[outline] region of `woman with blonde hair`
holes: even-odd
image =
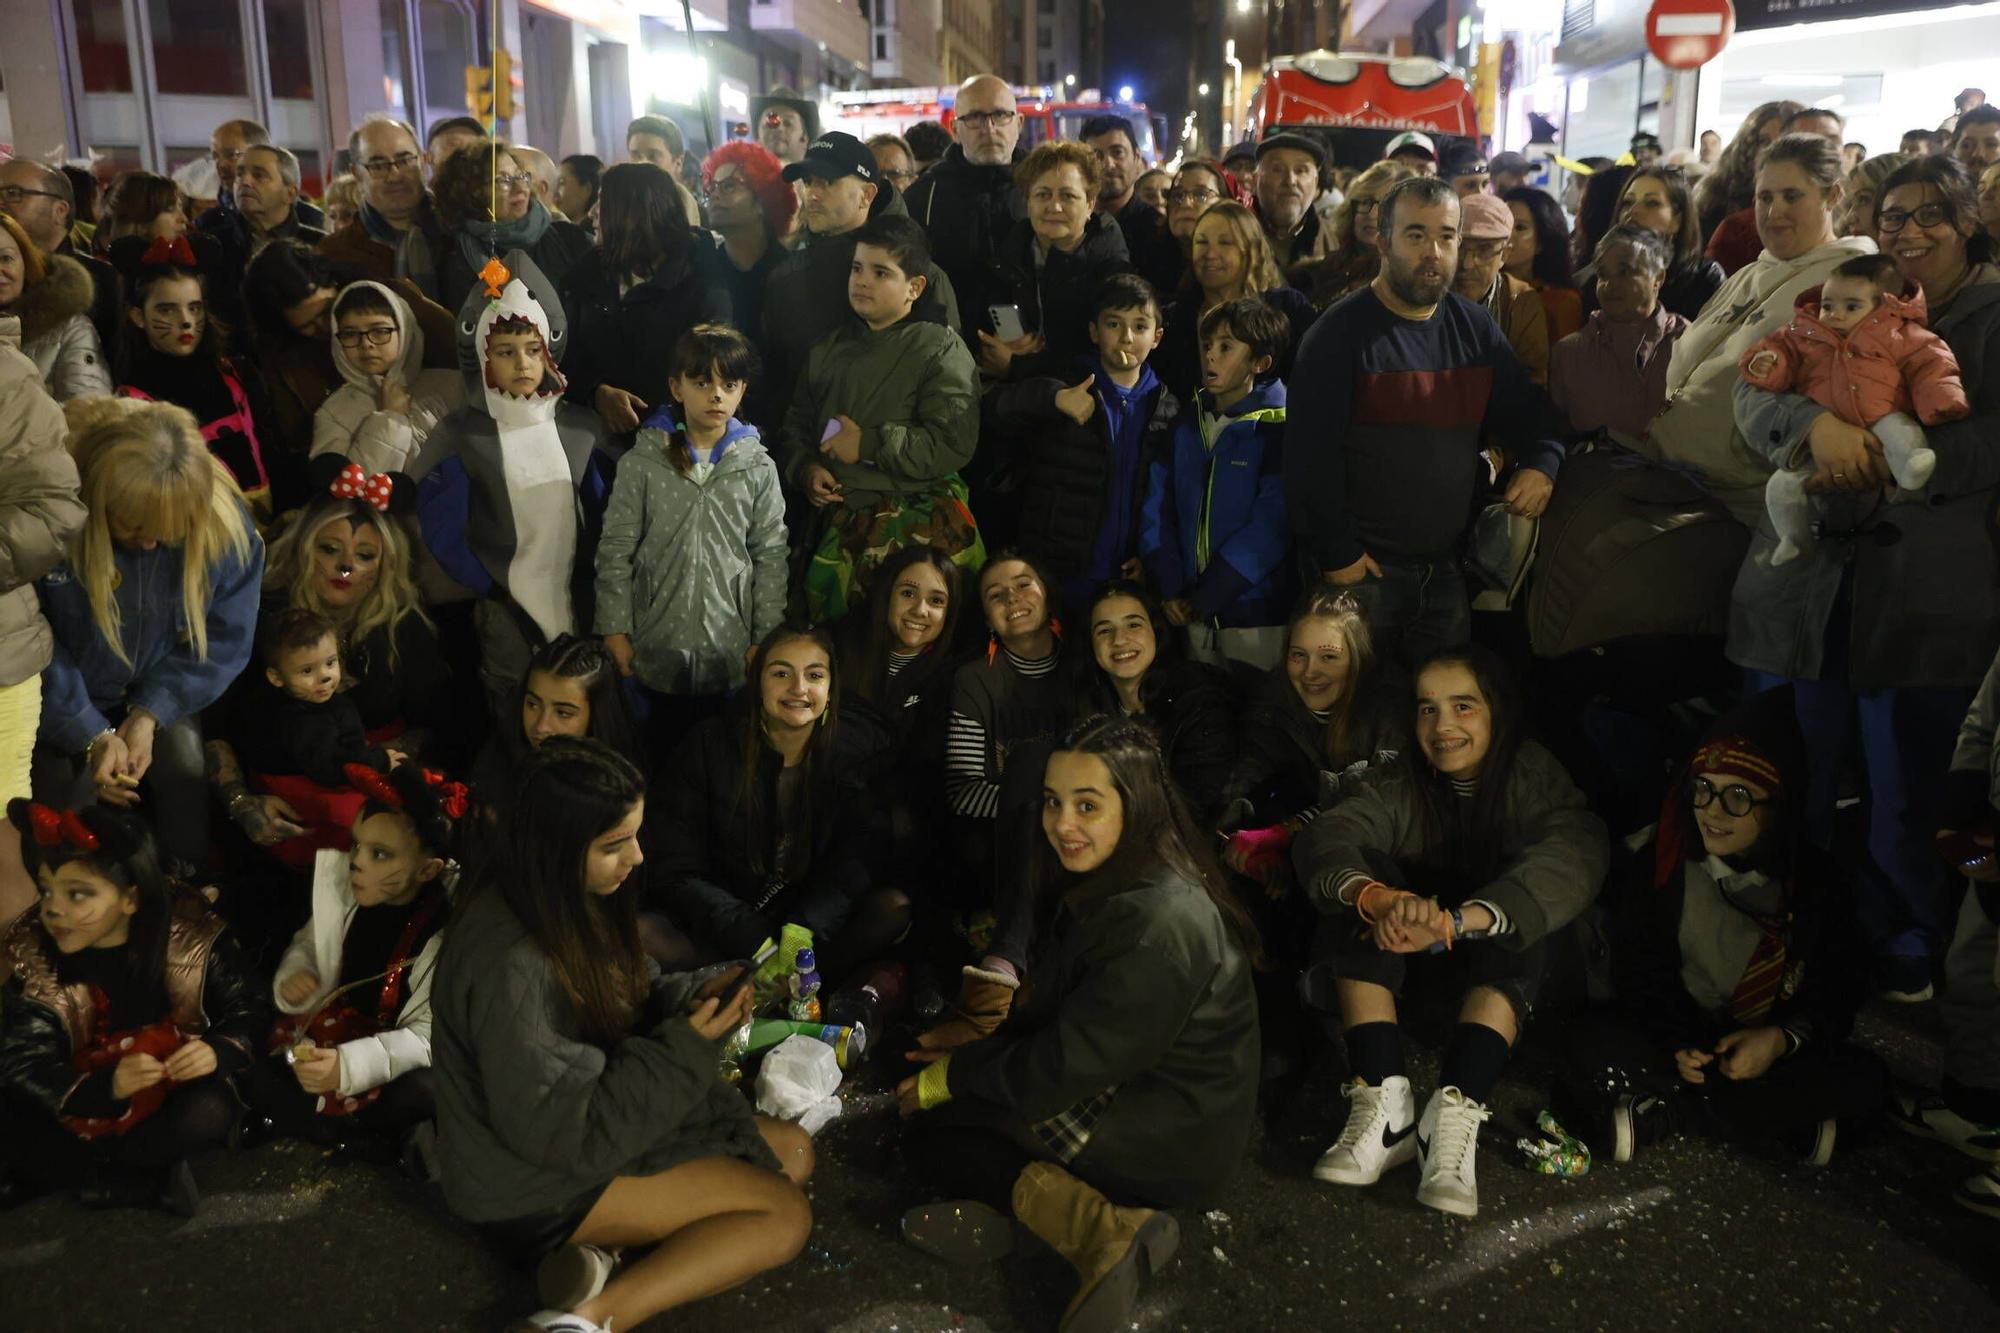
[[[1295,278],[1303,285],[1314,305],[1321,309],[1372,281],[1381,263],[1376,245],[1378,209],[1382,198],[1395,183],[1416,173],[1413,168],[1400,161],[1385,160],[1374,163],[1355,177],[1342,202],[1334,212],[1332,225],[1320,232],[1321,251],[1295,271]]]
[[[1201,387],[1201,349],[1198,331],[1202,316],[1230,300],[1257,298],[1286,318],[1292,335],[1271,373],[1281,379],[1288,376],[1293,350],[1319,313],[1303,292],[1287,285],[1256,215],[1243,204],[1227,201],[1213,204],[1202,213],[1191,236],[1190,269],[1180,295],[1166,314],[1167,331],[1157,356],[1158,372],[1172,393],[1184,401]]]
[[[411,485],[393,473],[385,509],[348,493],[358,468],[340,454],[324,454],[312,459],[308,484],[313,498],[274,534],[263,580],[262,616],[297,607],[311,611],[333,623],[342,656],[344,689],[359,715],[370,744],[387,744],[432,763],[436,751],[432,737],[417,728],[432,728],[454,716],[446,667],[436,629],[424,609],[416,578],[416,542],[398,514],[413,497]],[[232,822],[259,846],[274,846],[305,831],[299,815],[282,794],[251,791],[236,749],[244,717],[231,708],[206,744],[209,777]],[[242,690],[262,685],[257,673],[247,673]]]
[[[1840,236],[1876,236],[1875,219],[1883,184],[1895,170],[1911,159],[1908,154],[1886,153],[1866,159],[1846,174],[1842,183],[1843,206],[1836,225]]]
[[[70,443],[89,517],[70,542],[66,561],[39,580],[42,603],[55,640],[54,658],[44,672],[44,706],[34,761],[34,791],[40,799],[67,807],[97,802],[126,807],[145,801],[164,850],[175,859],[198,866],[207,850],[199,713],[216,701],[249,661],[264,551],[244,501],[225,466],[210,453],[190,413],[169,404],[92,398],[69,405]]]

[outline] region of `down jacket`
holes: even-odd
[[[1962,418],[1971,412],[1957,362],[1943,339],[1926,327],[1926,304],[1920,291],[1906,298],[1888,295],[1844,337],[1820,321],[1820,288],[1800,294],[1792,322],[1755,343],[1738,363],[1744,381],[1762,390],[1803,394],[1831,410],[1849,424],[1866,427],[1893,413],[1912,414],[1927,426]]]
[[[63,560],[68,541],[85,521],[76,468],[65,446],[67,431],[63,414],[46,392],[34,365],[17,350],[18,320],[0,316],[0,687],[15,685],[39,673],[50,661],[54,642],[33,583]]]
[[[277,1010],[289,1015],[309,1014],[323,1004],[339,983],[346,935],[358,906],[352,894],[348,852],[322,849],[316,854],[312,884],[312,917],[298,930],[278,965],[271,987]],[[340,1074],[336,1092],[346,1098],[382,1086],[408,1072],[430,1066],[432,1017],[430,991],[444,933],[436,932],[427,940],[411,964],[394,1026],[381,1032],[339,1044]],[[295,1005],[284,1000],[284,985],[300,972],[311,972],[321,983],[305,1000]],[[365,988],[355,994],[365,998],[370,992]]]
[[[371,473],[401,472],[417,477],[413,466],[432,427],[465,403],[462,377],[446,369],[425,369],[426,338],[417,314],[400,293],[385,284],[368,280],[342,288],[341,297],[361,286],[372,288],[391,304],[402,338],[400,356],[386,375],[370,375],[355,367],[333,331],[327,334],[333,363],[345,384],[327,397],[314,414],[311,455],[338,452]],[[378,410],[381,386],[389,376],[399,377],[412,396],[408,413]]]
[[[735,1157],[776,1169],[778,1164],[758,1133],[749,1100],[719,1078],[720,1044],[701,1037],[685,1018],[694,974],[650,975],[651,993],[629,1032],[607,1049],[586,1040],[547,956],[496,891],[486,890],[455,911],[441,951],[432,990],[434,1063],[440,1162],[445,1200],[460,1217],[480,1223],[571,1211],[617,1177],[653,1175],[703,1157]]]
[[[75,259],[57,255],[48,257],[45,278],[28,286],[5,312],[20,318],[20,350],[36,364],[51,396],[61,403],[79,397],[112,395],[113,385],[106,354],[89,316],[96,289],[89,272]]]
[[[713,695],[743,683],[746,650],[782,620],[787,588],[787,550],[783,500],[776,468],[754,429],[732,420],[712,464],[680,474],[668,454],[677,425],[669,410],[661,408],[642,423],[633,448],[618,462],[596,554],[596,632],[631,636],[636,677],[652,690],[683,695]]]

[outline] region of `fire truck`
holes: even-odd
[[[1143,102],[1124,102],[1103,97],[1097,89],[1074,90],[1045,85],[1013,87],[1022,121],[1021,147],[1030,148],[1051,139],[1077,139],[1085,122],[1095,115],[1114,114],[1126,117],[1132,124],[1140,155],[1150,164],[1173,154],[1163,117],[1152,116]],[[890,88],[834,92],[830,99],[834,114],[825,125],[848,132],[863,140],[877,133],[900,133],[914,123],[931,119],[951,128],[957,87]]]
[[[1416,129],[1434,138],[1441,153],[1456,142],[1479,137],[1477,111],[1471,87],[1459,70],[1430,57],[1399,57],[1370,53],[1333,52],[1324,49],[1271,59],[1250,102],[1246,124],[1259,139],[1281,131],[1309,133],[1326,141],[1337,164],[1362,167],[1380,158],[1388,141],[1399,133]]]

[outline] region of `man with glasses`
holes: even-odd
[[[252,147],[270,145],[270,132],[260,123],[245,118],[222,122],[211,135],[209,158],[216,169],[219,185],[216,205],[194,220],[196,228],[205,230],[214,225],[216,219],[237,207],[234,192],[244,153]],[[326,230],[326,222],[321,210],[307,202],[299,201],[300,216],[308,225]]]
[[[901,194],[914,184],[919,174],[914,154],[910,146],[902,136],[891,133],[880,133],[869,138],[865,143],[874,156],[884,182]]]
[[[370,279],[386,282],[397,275],[398,250],[407,245],[426,244],[431,255],[439,254],[446,239],[424,183],[424,156],[413,128],[405,122],[380,112],[368,116],[351,136],[349,148],[362,188],[362,203],[357,217],[319,244],[320,253],[331,259],[355,265]]]
[[[855,248],[850,235],[875,216],[906,215],[903,198],[883,183],[872,153],[852,134],[831,130],[813,141],[801,161],[784,168],[783,178],[798,187],[803,203],[797,247],[777,265],[766,285],[762,317],[762,351],[767,362],[771,419],[758,424],[774,428],[780,420],[807,354],[815,342],[853,318],[846,291]],[[955,310],[949,277],[933,261],[926,275],[929,281],[912,317],[957,328],[952,317]]]
[[[975,330],[995,331],[988,307],[1012,302],[998,262],[1002,245],[1016,221],[1026,216],[1026,202],[1012,177],[1022,125],[1011,86],[995,75],[983,74],[968,79],[957,89],[952,127],[954,142],[943,158],[913,186],[904,199],[909,212],[928,232],[936,265],[949,275],[957,296],[959,324],[969,339]]]
[[[94,295],[88,313],[104,348],[114,347],[120,325],[123,304],[119,278],[111,265],[75,248],[71,231],[74,212],[74,189],[66,173],[25,158],[15,158],[0,164],[0,210],[12,216],[43,255],[63,255],[79,261],[91,275]]]
[[[246,336],[242,316],[241,285],[244,272],[253,256],[274,239],[291,239],[315,246],[329,237],[324,228],[304,222],[299,205],[301,174],[298,158],[287,149],[263,142],[243,149],[234,172],[234,208],[208,210],[196,227],[216,244],[216,256],[206,283],[209,304],[226,326]]]
[[[1131,122],[1120,115],[1099,115],[1084,121],[1079,138],[1096,153],[1102,176],[1095,210],[1111,215],[1123,234],[1134,268],[1160,291],[1170,290],[1180,275],[1181,262],[1177,247],[1168,234],[1164,214],[1138,197],[1135,186],[1147,166],[1140,154]]]

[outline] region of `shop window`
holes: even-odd
[[[271,96],[275,98],[309,101],[315,97],[311,55],[311,38],[306,0],[265,0],[263,5]]]
[[[73,11],[75,22],[83,88],[86,93],[129,93],[134,91],[122,5],[116,0],[76,0]]]
[[[464,67],[476,63],[472,13],[467,5],[450,0],[419,0],[418,13],[423,79],[429,106],[420,131],[433,119],[449,113],[447,109],[463,112]]]
[[[152,61],[160,95],[246,96],[248,92],[241,13],[234,4],[218,4],[211,0],[149,0],[148,9],[152,42]]]
[[[383,104],[401,116],[408,105],[406,60],[407,40],[405,0],[378,0],[384,77]]]

